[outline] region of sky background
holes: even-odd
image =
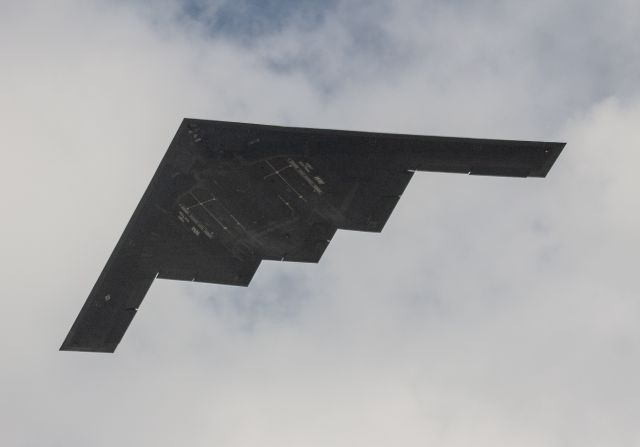
[[[0,444],[8,446],[405,446],[640,446],[640,302],[638,294],[640,121],[640,3],[634,0],[444,1],[250,1],[1,0],[0,5],[0,195],[3,205],[0,239]],[[338,232],[318,265],[264,262],[248,288],[156,280],[115,355],[57,352],[60,345],[106,261],[183,117],[356,130],[474,137],[565,141],[569,143],[546,179],[509,179],[433,173],[416,174],[382,234]]]

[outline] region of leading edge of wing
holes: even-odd
[[[388,133],[281,126],[185,118],[181,127],[196,126],[201,130],[200,138],[204,138],[206,143],[207,137],[234,134],[230,146],[235,146],[237,150],[262,150],[265,146],[265,140],[282,139],[287,147],[302,145],[324,151],[352,151],[356,154],[366,151],[373,154],[391,152],[408,170],[460,173],[479,175],[521,177],[546,177],[566,144],[562,142],[473,138]]]

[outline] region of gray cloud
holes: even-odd
[[[63,1],[53,4],[34,0],[0,5],[0,115],[3,125],[1,193],[3,202],[2,285],[0,440],[3,445],[358,445],[543,445],[547,446],[634,445],[638,443],[639,310],[635,269],[640,221],[636,198],[640,108],[635,78],[637,72],[638,8],[634,2],[539,2],[529,5],[500,2],[336,2],[315,11],[310,3],[256,9],[256,4],[158,2],[153,10],[122,3]],[[435,174],[416,175],[382,235],[339,232],[319,265],[264,263],[249,289],[156,281],[118,352],[113,357],[56,352],[183,116],[308,126],[489,137],[567,140],[569,145],[546,180],[501,179]]]

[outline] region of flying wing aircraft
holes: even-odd
[[[406,135],[272,126],[192,119],[184,119],[114,250],[60,349],[74,351],[114,352],[155,278],[247,286],[262,260],[318,262],[337,229],[380,232],[415,171],[432,171],[518,177],[545,177],[563,148],[565,143],[495,140]]]

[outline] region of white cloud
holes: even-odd
[[[307,28],[296,13],[272,31],[247,39],[207,32],[199,21],[180,15],[179,2],[161,1],[163,13],[123,3],[68,2],[6,2],[0,6],[0,119],[3,124],[1,198],[3,203],[2,280],[0,439],[3,445],[312,445],[546,445],[636,445],[640,440],[637,426],[640,327],[635,268],[640,213],[636,204],[640,103],[632,75],[637,71],[637,7],[634,2],[516,4],[491,1],[480,7],[463,2],[339,3],[323,12],[325,19]],[[546,180],[498,179],[438,174],[417,174],[382,235],[339,232],[319,265],[264,263],[249,289],[157,281],[115,356],[57,353],[57,348],[109,254],[183,116],[308,126],[490,137],[567,140],[569,144]]]

